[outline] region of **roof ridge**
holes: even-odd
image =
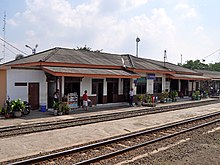
[[[56,47],[55,46],[54,50],[41,60],[44,61],[44,62],[50,58],[52,56],[60,49],[62,48]]]

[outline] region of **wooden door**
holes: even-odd
[[[30,103],[32,111],[33,110],[39,109],[39,83],[29,83],[28,88],[28,97],[29,95],[28,102]]]
[[[123,89],[124,101],[129,101],[129,97],[130,85],[130,79],[123,79]]]
[[[97,103],[99,104],[103,104],[103,82],[99,83],[97,83]]]
[[[108,82],[107,85],[107,103],[113,103],[113,83],[112,82]]]

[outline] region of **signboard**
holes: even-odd
[[[137,83],[146,83],[146,78],[144,77],[140,77],[142,78],[137,78]]]
[[[155,80],[156,77],[155,74],[147,74],[147,79]]]

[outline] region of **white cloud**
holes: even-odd
[[[197,16],[197,14],[195,8],[191,7],[187,4],[180,3],[176,5],[175,8],[177,10],[181,12],[182,13],[182,17],[185,18],[196,18]]]
[[[204,31],[204,27],[202,26],[198,26],[195,30],[195,34],[198,35],[202,34]]]
[[[18,12],[12,19],[6,23],[11,24],[11,40],[16,40],[17,45],[29,52],[24,46],[26,44],[31,45],[39,44],[37,51],[48,49],[55,46],[74,48],[86,45],[90,47],[94,50],[101,49],[105,52],[120,53],[126,53],[135,54],[136,48],[136,44],[135,40],[137,36],[141,39],[139,46],[139,56],[149,58],[163,60],[163,55],[164,49],[166,49],[169,62],[173,62],[180,61],[180,53],[185,59],[187,54],[191,57],[196,58],[196,56],[192,56],[198,51],[207,49],[213,45],[210,39],[206,33],[204,27],[197,23],[198,20],[186,27],[184,25],[189,20],[180,20],[178,16],[170,15],[170,11],[168,7],[148,8],[149,4],[148,0],[139,1],[131,0],[114,0],[110,1],[102,0],[85,0],[80,3],[64,0],[35,0],[27,0],[27,8],[23,11]],[[186,4],[178,4],[174,10],[181,13],[184,18],[193,18],[197,17],[195,9]],[[174,19],[178,17],[179,21]],[[186,32],[186,29],[191,30]]]
[[[122,12],[128,11],[139,7],[144,5],[149,2],[147,1],[149,0],[112,0],[108,1],[104,0],[99,0],[95,1],[98,2],[100,11],[102,13],[108,14],[112,14]]]

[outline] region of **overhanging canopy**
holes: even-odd
[[[113,69],[102,69],[84,68],[79,68],[61,67],[43,67],[42,69],[46,72],[51,74],[55,76],[61,76],[78,77],[87,77],[104,78],[102,77],[109,78],[137,78],[141,77],[137,74],[129,71]]]
[[[208,80],[212,78],[198,75],[193,75],[179,74],[174,74],[166,76],[169,78],[175,79],[190,80]]]

